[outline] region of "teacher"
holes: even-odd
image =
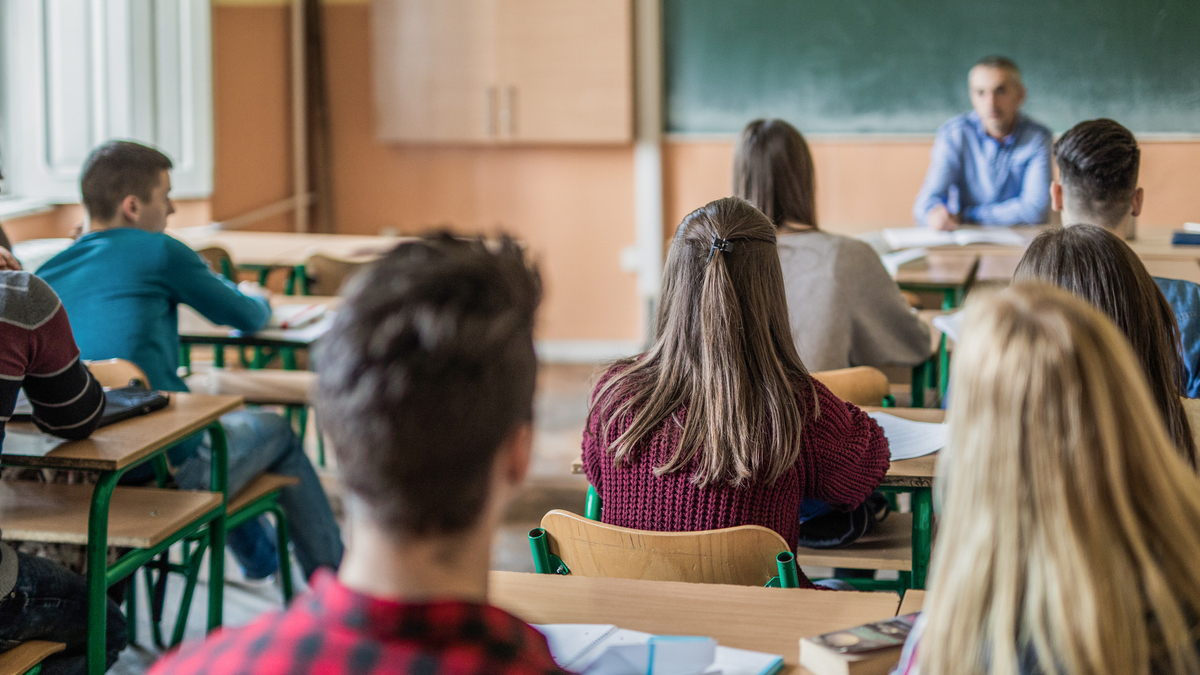
[[[915,202],[913,213],[918,222],[938,230],[953,230],[960,224],[970,223],[991,226],[1044,223],[1049,200],[1051,131],[1019,113],[1026,95],[1019,70],[1014,62],[1003,56],[989,56],[979,61],[969,72],[969,94],[974,110],[948,120],[938,130],[927,175]]]

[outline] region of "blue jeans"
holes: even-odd
[[[326,495],[313,468],[289,422],[279,415],[259,410],[244,410],[225,415],[220,419],[226,434],[228,453],[228,493],[234,496],[259,474],[270,473],[298,477],[301,483],[281,490],[280,503],[287,517],[288,533],[295,547],[296,557],[307,578],[320,567],[338,568],[342,557],[343,547],[339,529]],[[261,517],[229,532],[228,543],[230,548],[250,577],[266,575],[256,573],[273,564],[275,536]],[[178,466],[176,481],[180,488],[209,490],[211,459],[211,442],[207,434],[196,454]]]
[[[86,579],[47,559],[18,552],[18,572],[16,584],[12,592],[0,599],[0,651],[6,651],[27,640],[43,640],[66,643],[66,650],[47,658],[43,663],[42,672],[48,675],[82,674],[86,672],[87,619],[88,618]],[[107,598],[106,669],[112,666],[127,643],[126,619],[114,601]]]

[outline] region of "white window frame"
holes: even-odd
[[[173,159],[173,196],[177,198],[206,198],[212,194],[213,168],[211,21],[210,0],[0,0],[0,140],[5,178],[4,201],[30,203],[78,203],[80,165],[93,147],[113,138],[131,139],[158,147]]]

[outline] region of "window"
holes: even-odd
[[[157,146],[173,159],[174,197],[207,197],[212,191],[212,146],[210,12],[209,0],[0,0],[0,148],[5,176],[3,196],[55,203],[78,202],[78,172],[90,149],[111,138],[127,138]]]

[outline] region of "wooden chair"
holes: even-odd
[[[859,406],[881,406],[890,395],[890,386],[886,375],[876,368],[864,366],[816,372],[811,375],[826,386],[837,397]]]
[[[216,246],[211,246],[195,251],[209,266],[214,273],[219,274],[229,280],[236,282],[235,268],[230,253],[223,248]]]
[[[135,364],[125,359],[109,359],[105,360],[86,361],[85,364],[96,380],[105,388],[118,388],[135,384],[148,387],[149,383],[146,374]]]
[[[342,259],[319,253],[314,253],[309,257],[304,266],[305,274],[305,285],[301,293],[305,295],[332,296],[339,295],[342,288],[352,275],[368,263]]]
[[[530,536],[535,562],[540,572],[633,579],[760,586],[769,585],[797,586],[797,572],[789,546],[779,534],[767,528],[753,525],[698,532],[661,532],[643,531],[609,525],[562,510],[552,510],[543,517],[540,528],[531,531]]]
[[[25,642],[0,654],[0,675],[37,675],[41,670],[41,664],[45,659],[54,654],[65,650],[66,645],[62,643],[35,640]]]

